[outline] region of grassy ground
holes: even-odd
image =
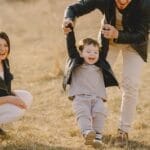
[[[65,42],[65,38],[62,32],[61,25],[65,7],[75,0],[66,0],[64,1],[56,0],[0,0],[1,5],[0,6],[1,13],[0,14],[0,29],[7,32],[9,34],[11,41],[11,54],[10,58],[12,71],[15,75],[15,79],[13,82],[13,89],[27,89],[34,95],[34,101],[32,107],[21,120],[4,126],[3,128],[8,132],[8,136],[4,138],[1,138],[0,145],[0,150],[92,150],[93,148],[84,146],[82,137],[76,124],[74,116],[71,107],[71,102],[67,99],[67,95],[62,89],[61,85],[62,79],[62,73],[66,56]],[[137,110],[137,114],[133,125],[133,129],[130,134],[130,143],[127,149],[146,150],[150,150],[150,122],[149,111],[150,105],[149,101],[150,81],[149,77],[150,73],[150,63],[148,62],[144,68],[142,76],[142,84],[140,90],[140,98]],[[110,114],[107,120],[104,139],[108,146],[106,149],[113,150],[119,150],[119,148],[113,146],[113,143],[116,132],[120,105],[120,91],[116,88],[112,88],[108,90],[109,103],[108,104],[110,110]],[[77,41],[81,38],[89,36],[97,38],[97,34],[100,24],[100,14],[97,11],[77,20],[76,27]],[[120,79],[121,60],[119,56],[115,70],[118,77]]]

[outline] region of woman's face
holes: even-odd
[[[6,59],[7,55],[8,57],[9,48],[7,43],[5,39],[1,38],[0,39],[0,61]]]
[[[132,0],[115,0],[117,7],[122,10],[126,8],[131,1]]]

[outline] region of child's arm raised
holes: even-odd
[[[69,57],[71,58],[75,58],[80,56],[79,55],[76,45],[75,35],[74,34],[73,27],[69,25],[68,27],[69,27],[73,30],[67,34],[66,37],[66,43]]]

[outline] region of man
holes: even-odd
[[[131,123],[133,122],[134,116],[136,109],[140,79],[140,75],[142,71],[143,64],[147,61],[148,38],[150,23],[150,0],[81,0],[66,8],[65,15],[63,25],[64,33],[68,33],[72,30],[66,26],[71,23],[73,27],[75,18],[86,14],[98,8],[104,15],[100,32],[101,34],[100,39],[102,46],[102,50],[101,57],[105,59],[106,56],[111,65],[113,65],[118,55],[120,50],[122,50],[123,62],[122,85],[122,97],[121,112],[118,130],[118,136],[116,140],[116,144],[120,146],[126,145],[128,141],[128,133],[131,127]]]

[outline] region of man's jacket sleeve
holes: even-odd
[[[77,17],[81,16],[90,12],[99,7],[99,9],[104,9],[104,1],[106,0],[79,0],[79,1],[67,7],[67,9],[65,11],[64,17],[67,18],[69,18],[73,20]]]

